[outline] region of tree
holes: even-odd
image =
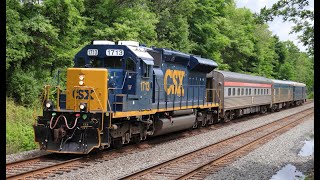
[[[23,25],[19,12],[22,8],[18,0],[9,0],[7,1],[6,2],[6,70],[9,70],[10,67],[20,63],[22,60],[30,56],[30,55],[27,50],[26,44],[31,41],[31,37],[26,33],[23,30]]]
[[[58,39],[57,44],[54,45],[55,56],[56,54],[55,60],[52,64],[53,68],[68,67],[72,65],[72,60],[74,56],[83,46],[82,34],[86,27],[85,23],[87,19],[80,14],[84,12],[84,5],[83,0],[46,0],[43,4],[43,15],[49,20],[51,25],[57,30],[58,34],[57,39]]]
[[[252,64],[250,61],[249,63],[250,57],[254,55],[254,32],[255,28],[254,23],[254,19],[250,10],[243,8],[237,9],[234,3],[231,3],[226,6],[225,14],[226,16],[225,24],[221,26],[222,30],[221,33],[229,39],[229,44],[221,51],[223,62],[227,64],[230,68],[229,70],[236,72],[246,72],[252,70]]]
[[[280,0],[270,8],[265,7],[261,9],[259,17],[260,21],[272,21],[275,16],[282,16],[284,21],[292,21],[295,25],[290,33],[303,33],[298,36],[299,40],[308,48],[309,55],[314,53],[314,12],[306,8],[309,4],[308,0]]]
[[[150,45],[154,45],[155,41],[157,35],[155,31],[155,25],[158,21],[153,13],[148,6],[148,1],[144,0],[127,1],[113,0],[108,0],[104,1],[96,1],[95,4],[89,1],[85,2],[86,11],[85,14],[91,20],[87,23],[92,26],[86,30],[88,40],[97,39],[104,39],[116,41],[119,40],[134,40]]]
[[[151,4],[151,8],[153,12],[155,12],[156,16],[159,21],[156,25],[157,41],[155,45],[159,47],[163,47],[178,50],[185,52],[189,52],[195,45],[189,39],[190,34],[190,30],[188,22],[188,19],[192,18],[192,14],[195,9],[195,0],[174,1],[162,0],[153,0]]]
[[[214,60],[219,64],[219,69],[227,69],[230,67],[223,62],[221,55],[221,51],[230,44],[230,39],[224,34],[222,32],[226,23],[225,12],[226,6],[226,2],[222,0],[197,0],[194,12],[192,14],[192,18],[189,19],[190,35],[190,39],[195,45],[191,53],[202,56],[202,57]]]

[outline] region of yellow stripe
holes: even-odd
[[[199,109],[206,108],[217,107],[220,105],[217,103],[208,105],[190,106],[183,106],[180,108],[181,107],[169,108],[154,109],[148,110],[133,111],[123,112],[117,112],[113,113],[113,118],[118,118],[134,116],[148,115],[158,113],[156,112],[161,112],[177,110],[191,109],[196,108],[201,108]]]

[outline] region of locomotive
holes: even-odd
[[[84,47],[75,55],[73,68],[67,68],[66,89],[62,90],[59,86],[54,87],[56,99],[49,99],[52,86],[45,86],[45,96],[43,106],[43,114],[38,117],[34,125],[35,141],[39,143],[41,149],[51,152],[62,153],[87,154],[96,149],[105,149],[111,146],[118,148],[131,142],[138,143],[150,136],[156,136],[186,129],[190,129],[213,124],[223,120],[227,121],[243,115],[258,112],[264,113],[268,110],[276,110],[293,105],[299,105],[306,101],[306,93],[305,84],[288,81],[271,80],[267,78],[217,70],[218,64],[212,60],[168,49],[142,46],[136,41],[121,41],[117,43],[110,41],[96,40]]]

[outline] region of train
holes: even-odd
[[[104,40],[94,40],[79,51],[74,58],[74,67],[66,69],[66,89],[62,89],[60,85],[54,86],[46,85],[44,89],[44,95],[42,103],[42,115],[36,116],[36,122],[33,126],[35,139],[41,150],[57,153],[87,154],[92,151],[101,150],[111,147],[118,148],[129,143],[138,143],[148,137],[157,136],[187,129],[193,129],[210,125],[223,121],[229,121],[247,114],[258,113],[265,113],[303,104],[306,100],[306,85],[298,82],[270,79],[258,76],[217,70],[218,64],[212,60],[174,50],[155,47],[147,47],[135,41],[120,41],[116,42]]]

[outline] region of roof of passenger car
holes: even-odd
[[[290,81],[281,80],[271,79],[273,83],[278,84],[292,85],[294,85],[294,82]]]
[[[269,79],[261,76],[257,76],[245,74],[232,72],[227,71],[215,70],[216,72],[221,73],[224,77],[224,81],[240,82],[255,83],[272,84],[272,81]]]

